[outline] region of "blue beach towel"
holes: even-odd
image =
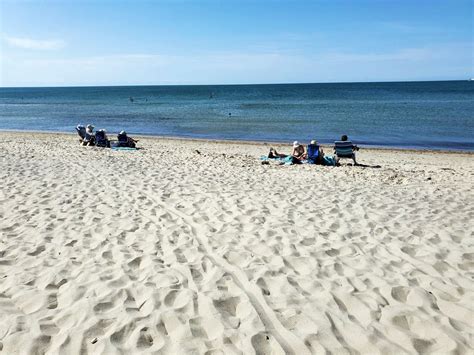
[[[283,163],[286,165],[293,165],[293,158],[292,156],[288,156],[284,158],[270,158],[267,156],[261,156],[261,158],[260,159],[264,161],[278,161]]]
[[[136,151],[137,149],[138,148],[124,147],[116,146],[112,146],[111,149],[115,151]]]

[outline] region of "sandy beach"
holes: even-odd
[[[268,153],[269,144],[140,138],[139,151],[127,152],[79,146],[76,135],[1,132],[0,145],[0,354],[104,354],[155,353],[178,354],[472,354],[474,350],[474,178],[474,154],[456,153],[361,149],[357,159],[368,167],[355,167],[342,160],[342,167],[262,165],[259,157]],[[275,148],[289,154],[290,145]]]

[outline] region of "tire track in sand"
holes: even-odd
[[[133,186],[135,192],[144,196],[150,200],[154,205],[154,207],[159,208],[178,217],[188,226],[198,242],[206,252],[206,256],[216,265],[220,267],[233,277],[236,284],[244,291],[268,332],[273,336],[284,350],[286,354],[310,354],[309,350],[301,340],[294,334],[283,326],[273,311],[266,302],[258,286],[251,283],[243,272],[237,267],[229,263],[223,258],[211,252],[212,248],[208,245],[207,238],[200,237],[198,230],[203,230],[203,235],[207,234],[202,225],[198,225],[190,219],[191,217],[177,210],[158,201],[148,193],[142,190],[138,190]],[[138,210],[142,217],[156,225],[155,221]],[[111,187],[104,184],[103,184],[107,188]]]
[[[248,297],[254,308],[257,312],[265,327],[275,338],[280,343],[286,354],[310,354],[309,350],[299,338],[281,324],[273,311],[266,302],[260,290],[256,284],[252,284],[247,278],[245,274],[237,267],[229,263],[223,258],[211,252],[212,248],[208,244],[207,239],[202,238],[198,232],[199,229],[203,230],[202,236],[206,234],[204,227],[193,222],[189,216],[173,208],[165,206],[157,201],[147,193],[141,191],[139,192],[155,203],[155,206],[159,207],[168,212],[173,214],[181,219],[190,227],[193,234],[206,252],[207,255],[213,263],[219,266],[231,275],[236,283],[245,293]]]

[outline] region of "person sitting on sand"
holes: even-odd
[[[83,137],[82,145],[89,146],[91,146],[95,145],[95,136],[93,130],[94,130],[94,126],[90,124],[89,123],[86,127],[85,134],[84,139]]]
[[[122,130],[118,135],[117,137],[118,141],[118,145],[121,147],[125,147],[134,148],[136,147],[136,142],[138,142],[138,140],[134,140],[134,139],[128,136],[126,132]]]
[[[335,145],[334,149],[336,156],[336,164],[338,164],[340,159],[343,158],[351,158],[353,161],[355,166],[359,164],[356,161],[355,151],[357,151],[360,149],[349,140],[347,135],[342,135],[340,141],[335,141]]]
[[[293,146],[292,154],[291,154],[294,159],[295,160],[300,162],[306,159],[306,154],[304,146],[299,143],[298,141],[294,141]]]

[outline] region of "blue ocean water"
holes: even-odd
[[[119,131],[123,129],[132,134],[145,134],[199,138],[290,142],[294,140],[307,141],[314,139],[324,143],[332,142],[343,134],[347,134],[355,142],[362,145],[440,149],[474,150],[474,81],[444,81],[438,82],[348,83],[326,84],[161,86],[26,88],[0,88],[0,129],[57,131],[72,132],[78,123],[92,123],[98,128],[104,128],[110,133]]]

